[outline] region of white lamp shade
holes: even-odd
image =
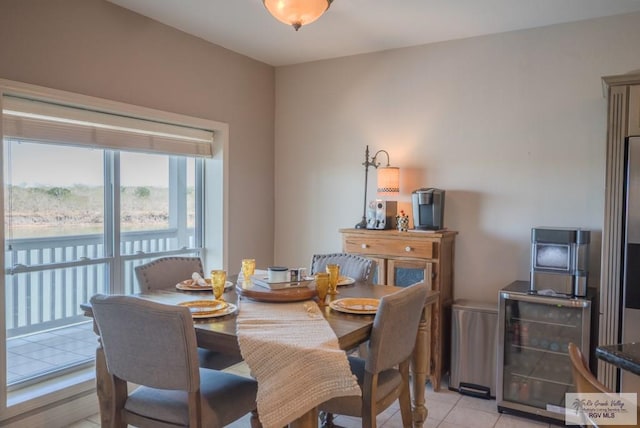
[[[380,167],[377,171],[377,193],[380,195],[395,195],[400,192],[399,185],[399,168],[395,167]]]
[[[276,19],[282,22],[293,26],[297,30],[300,26],[308,24],[316,20],[329,8],[331,1],[327,0],[262,0],[266,8]]]

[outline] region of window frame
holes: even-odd
[[[227,268],[227,261],[225,257],[228,252],[228,175],[229,126],[227,123],[173,113],[96,97],[68,92],[0,78],[0,135],[4,135],[2,128],[2,99],[5,94],[26,97],[33,97],[68,105],[74,105],[99,110],[116,112],[127,116],[145,118],[213,131],[213,158],[206,158],[197,174],[202,174],[205,185],[201,199],[205,207],[196,207],[196,212],[202,216],[203,238],[201,256],[206,266]],[[95,393],[94,371],[70,378],[66,377],[59,382],[46,388],[34,389],[24,394],[14,403],[8,403],[6,383],[6,358],[1,358],[0,363],[0,422],[18,417],[27,412],[36,412],[41,408],[70,399],[75,396]],[[5,205],[3,159],[3,150],[0,150],[0,205],[0,238],[5,239],[4,220]],[[6,321],[4,315],[0,320],[0,353],[6,354]],[[5,305],[5,275],[0,275],[0,304]],[[0,254],[0,266],[5,266],[5,258],[3,250]],[[115,244],[120,242],[119,230],[112,230],[116,237]]]

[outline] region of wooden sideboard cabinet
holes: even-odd
[[[450,348],[451,326],[451,308],[453,297],[454,255],[455,231],[431,232],[400,232],[392,230],[341,229],[343,251],[362,255],[376,260],[378,268],[375,280],[379,284],[406,286],[422,280],[428,281],[432,290],[440,291],[439,300],[433,305],[431,325],[431,361],[429,375],[434,391],[439,391],[442,374],[448,367]]]

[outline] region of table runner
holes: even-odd
[[[281,428],[330,398],[342,396],[362,395],[356,377],[352,374],[344,351],[340,350],[336,336],[314,302],[278,303],[267,303],[241,300],[237,321],[237,334],[242,356],[258,382],[257,405],[259,417],[264,428]]]

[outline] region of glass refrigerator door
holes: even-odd
[[[588,311],[589,301],[580,299],[562,299],[531,296],[523,296],[522,300],[515,298],[502,299],[501,309],[505,327],[501,331],[503,344],[502,400],[555,413],[564,412],[565,396],[566,392],[576,392],[572,381],[571,364],[567,353],[569,341],[584,349],[588,349],[589,320]]]

